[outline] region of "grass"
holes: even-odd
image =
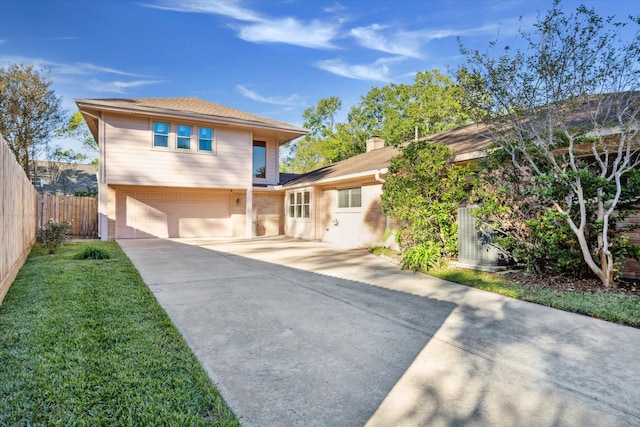
[[[75,260],[88,243],[65,244],[55,255],[48,255],[43,247],[35,246],[0,307],[0,425],[143,425],[238,426],[238,421],[209,379],[200,364],[119,246],[113,242],[97,243],[110,254],[111,260]]]
[[[591,294],[539,288],[512,283],[502,278],[499,274],[482,272],[471,270],[448,267],[428,271],[427,274],[443,279],[506,296],[547,306],[566,311],[573,312],[617,323],[636,327],[640,327],[640,299],[636,296],[618,293],[599,293]]]
[[[640,300],[637,296],[620,293],[601,293],[589,294],[549,289],[542,289],[510,282],[503,278],[500,274],[450,267],[444,267],[427,271],[423,273],[449,281],[495,293],[509,297],[551,307],[562,310],[581,314],[629,326],[640,327]],[[397,251],[381,247],[374,247],[369,250],[376,255],[395,259],[399,261],[401,257]]]

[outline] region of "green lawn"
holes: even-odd
[[[541,289],[509,282],[496,273],[488,273],[471,270],[450,267],[428,271],[427,274],[454,282],[496,293],[506,296],[547,306],[566,311],[578,313],[597,318],[631,326],[640,327],[640,297],[619,293],[604,293],[586,294],[574,292],[546,289]]]
[[[108,249],[111,260],[78,260],[73,258],[88,244],[74,243],[66,245],[51,257],[36,245],[0,307],[0,425],[190,425],[235,426],[239,424],[193,354],[128,259],[115,242],[96,243]]]
[[[445,267],[424,272],[425,273],[446,280],[513,298],[535,303],[566,311],[573,312],[629,326],[640,327],[640,298],[636,296],[622,293],[603,293],[588,294],[548,289],[542,289],[509,282],[499,274],[451,267]],[[396,251],[380,247],[374,247],[370,249],[373,254],[386,257],[399,262],[400,256]]]

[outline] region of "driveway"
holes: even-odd
[[[276,237],[247,240],[161,239],[118,241],[189,344],[214,383],[245,426],[519,426],[640,426],[640,330],[515,300],[419,274],[399,270],[397,266],[361,250],[338,250],[325,244]]]

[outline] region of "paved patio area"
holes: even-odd
[[[399,270],[397,266],[361,250],[340,251],[325,244],[276,237],[247,240],[181,239],[124,240],[119,242],[183,335],[235,413],[245,426],[415,426],[494,425],[517,426],[640,426],[640,330],[507,298],[422,275]]]

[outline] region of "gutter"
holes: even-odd
[[[318,181],[310,181],[297,184],[290,185],[286,184],[280,187],[293,189],[312,186],[317,185],[321,185],[339,181],[348,180],[359,178],[368,177],[373,173],[375,179],[375,175],[379,177],[380,174],[386,174],[389,168],[383,168],[376,171],[370,170],[362,172],[359,172],[347,175],[343,175],[335,177],[317,180]]]
[[[135,114],[139,112],[146,116],[170,117],[185,118],[198,118],[204,121],[221,125],[237,125],[296,133],[305,135],[309,132],[306,129],[280,126],[266,122],[233,118],[194,112],[185,112],[154,107],[138,106],[129,106],[127,107],[117,106],[107,103],[86,102],[80,99],[75,102],[80,107],[97,109],[102,111],[123,112],[127,112]]]

